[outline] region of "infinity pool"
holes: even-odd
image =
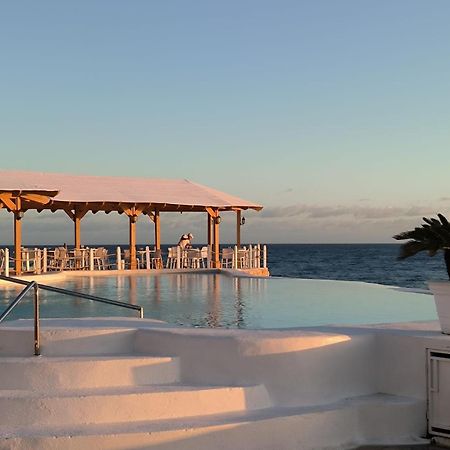
[[[237,278],[216,274],[190,274],[167,274],[136,276],[73,277],[55,285],[68,289],[143,306],[145,317],[161,320],[174,324],[201,327],[216,327],[262,329],[267,328],[281,328],[335,324],[366,324],[437,319],[433,296],[420,293],[415,293],[398,288],[355,282],[274,278],[263,279],[253,278]],[[41,317],[136,316],[135,311],[42,291]],[[21,289],[9,286],[0,288],[0,309],[4,310]],[[9,319],[28,318],[33,316],[31,296],[10,315]]]

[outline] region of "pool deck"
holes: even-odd
[[[123,276],[142,276],[168,274],[185,274],[189,273],[198,274],[220,274],[231,277],[254,278],[268,278],[270,274],[267,268],[243,269],[225,269],[227,268],[217,269],[206,268],[204,269],[200,268],[198,269],[159,269],[113,270],[97,270],[91,271],[85,270],[79,271],[75,270],[69,271],[60,271],[48,272],[40,274],[31,274],[23,275],[16,278],[26,281],[34,281],[46,284],[63,281],[75,277],[100,277]],[[4,280],[0,280],[0,286],[11,286],[10,282]]]
[[[427,393],[426,372],[426,349],[450,350],[450,336],[440,334],[438,322],[418,322],[361,326],[336,326],[265,330],[207,329],[174,326],[150,319],[90,318],[86,319],[43,319],[42,324],[42,357],[31,357],[33,346],[30,320],[20,320],[0,325],[0,385],[0,419],[5,425],[0,437],[0,448],[67,448],[93,448],[101,442],[104,448],[114,448],[205,449],[210,448],[235,449],[245,440],[247,449],[349,449],[387,448],[394,445],[419,449],[428,444],[426,412]],[[1,411],[6,409],[6,401],[10,411],[20,411],[21,405],[27,405],[27,419],[15,419],[12,413],[3,417]],[[168,372],[153,373],[162,360],[166,361]],[[44,418],[33,411],[43,405],[47,412]],[[23,389],[19,397],[1,389]],[[150,376],[157,380],[151,390],[145,384]],[[146,410],[147,399],[154,406]],[[64,420],[60,415],[60,407],[65,411]]]

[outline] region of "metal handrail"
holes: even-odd
[[[34,289],[34,337],[35,355],[40,355],[40,331],[39,308],[39,289],[40,289],[81,298],[98,302],[130,309],[138,310],[140,319],[144,317],[143,307],[138,305],[133,305],[126,303],[108,299],[78,292],[41,284],[34,281],[27,281],[3,275],[0,275],[0,279],[14,283],[26,286],[15,299],[0,316],[0,323],[4,320],[31,289]]]

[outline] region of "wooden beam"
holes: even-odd
[[[219,211],[218,209],[214,209],[210,207],[205,207],[206,211],[208,212],[210,216],[214,218],[218,217],[219,213]]]
[[[63,209],[63,210],[68,216],[71,220],[74,220],[75,218],[75,214],[69,209]]]
[[[15,211],[16,207],[16,205],[11,193],[1,193],[0,196],[0,201],[11,211]]]
[[[135,206],[131,207],[122,209],[123,212],[129,217],[137,217],[142,214],[143,210],[143,208],[139,208]]]
[[[21,194],[20,196],[24,201],[28,201],[41,204],[44,205],[50,202],[50,197],[44,195],[29,193],[24,193],[26,194]]]

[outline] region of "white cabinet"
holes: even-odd
[[[450,352],[439,350],[428,349],[428,426],[428,430],[431,435],[450,437]]]

